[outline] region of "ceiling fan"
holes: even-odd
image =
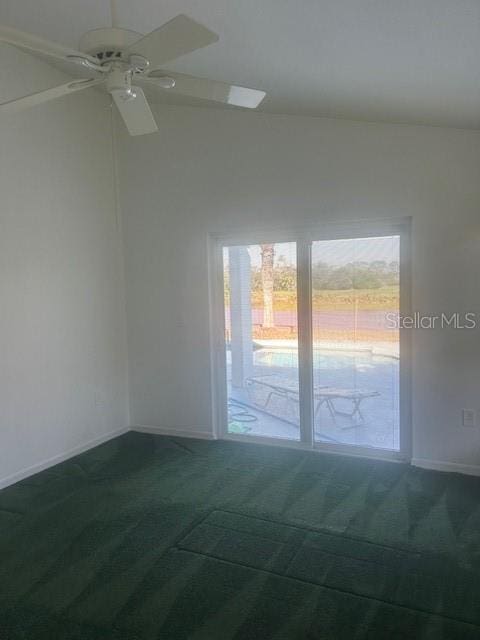
[[[0,26],[0,40],[72,73],[77,78],[56,87],[1,104],[0,113],[13,112],[49,101],[71,93],[102,85],[112,97],[131,135],[141,135],[156,132],[158,128],[142,87],[157,89],[168,92],[246,108],[256,108],[266,96],[265,92],[163,70],[163,65],[183,55],[212,44],[220,38],[216,34],[182,13],[146,36],[117,26],[116,0],[110,0],[112,27],[92,30],[82,36],[78,51],[8,27]]]

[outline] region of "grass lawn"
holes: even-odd
[[[325,311],[353,310],[355,306],[358,311],[370,310],[393,311],[399,309],[399,291],[398,286],[390,286],[377,289],[326,290],[313,292],[313,309]],[[295,311],[297,303],[297,296],[295,291],[274,291],[274,310],[279,311]],[[263,297],[262,292],[252,292],[252,308],[263,309]]]

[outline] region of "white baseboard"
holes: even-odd
[[[459,463],[436,461],[420,458],[414,458],[411,462],[412,465],[426,469],[441,471],[458,473],[467,475],[480,476],[480,465],[467,465]]]
[[[129,431],[129,428],[123,428],[108,433],[88,441],[71,449],[31,466],[23,469],[10,475],[0,479],[0,490],[17,482],[67,460],[90,449],[119,436]]]
[[[211,431],[204,430],[182,429],[166,428],[157,426],[137,425],[131,427],[131,430],[143,433],[176,437],[209,440],[215,440],[215,437]]]
[[[121,435],[129,431],[135,431],[150,434],[187,438],[210,440],[216,439],[212,432],[205,430],[179,429],[167,428],[156,426],[137,425],[129,428],[115,430],[93,439],[41,462],[26,468],[0,479],[0,489],[4,488],[26,478],[49,468]],[[431,460],[420,458],[413,458],[410,464],[421,468],[440,471],[457,473],[475,476],[480,476],[480,465],[468,465],[457,463]]]

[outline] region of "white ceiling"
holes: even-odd
[[[120,25],[146,34],[178,13],[186,13],[220,34],[219,42],[169,65],[170,69],[263,89],[269,94],[261,109],[269,112],[344,117],[374,120],[436,124],[480,129],[480,0],[117,0]],[[0,0],[0,22],[75,47],[82,33],[90,29],[109,25],[109,0]]]

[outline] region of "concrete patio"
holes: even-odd
[[[318,349],[314,360],[320,365],[314,369],[314,383],[323,386],[347,389],[364,389],[378,392],[378,396],[364,399],[360,405],[364,420],[337,415],[333,417],[325,404],[321,406],[315,418],[315,439],[320,441],[395,450],[399,449],[398,399],[399,361],[395,358],[371,355],[365,352],[326,351]],[[249,435],[299,440],[299,420],[298,401],[273,395],[267,400],[267,391],[260,385],[232,386],[231,367],[227,362],[228,396],[234,406],[230,407],[230,424],[237,423],[232,429],[242,431]],[[294,350],[262,349],[255,352],[252,377],[271,375],[283,377],[287,384],[298,380],[298,368],[289,365],[296,357]],[[335,407],[340,411],[351,411],[351,401],[346,399],[335,401]]]

